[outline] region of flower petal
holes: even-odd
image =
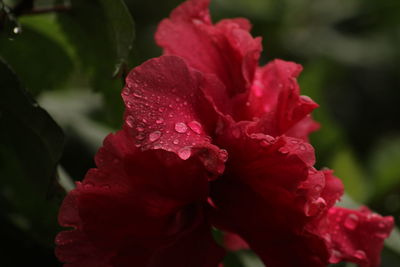
[[[261,38],[254,38],[249,34],[250,24],[247,20],[243,19],[224,20],[215,25],[212,25],[208,9],[209,0],[189,0],[177,7],[171,14],[170,18],[162,21],[159,26],[155,37],[157,44],[163,48],[165,54],[182,56],[190,66],[203,72],[209,74],[214,74],[224,83],[227,95],[232,96],[239,93],[244,92],[248,89],[252,81],[261,49]]]
[[[340,261],[348,261],[353,262],[362,267],[375,267],[380,265],[380,253],[383,247],[383,240],[388,237],[394,225],[394,221],[392,217],[383,217],[375,213],[371,212],[368,208],[364,207],[358,210],[351,210],[338,207],[334,207],[329,210],[321,232],[325,237],[331,251],[331,256],[329,262],[336,263]]]
[[[329,255],[322,238],[304,232],[305,225],[320,213],[307,214],[307,204],[320,196],[322,190],[317,194],[312,189],[306,190],[305,182],[312,179],[309,186],[311,188],[323,179],[323,174],[316,177],[310,175],[310,165],[314,163],[313,151],[311,146],[293,138],[283,137],[274,138],[263,134],[248,134],[246,130],[250,124],[243,122],[228,128],[225,135],[216,141],[222,147],[229,147],[229,157],[224,175],[211,183],[211,194],[212,200],[215,205],[213,216],[214,224],[223,230],[239,234],[261,258],[267,266],[324,266],[328,259]],[[287,251],[291,251],[291,256],[287,257]],[[325,183],[320,183],[322,189]],[[240,131],[239,135],[234,131]]]
[[[251,118],[256,117],[260,119],[255,131],[265,133],[274,136],[285,134],[296,137],[302,137],[307,136],[310,131],[316,129],[315,124],[306,119],[310,112],[319,106],[309,98],[304,96],[300,96],[300,89],[296,79],[303,68],[299,65],[294,63],[281,60],[274,60],[265,66],[257,70],[256,77],[249,96],[248,103],[245,114],[247,118]],[[297,124],[305,124],[303,125],[295,125]]]
[[[207,198],[208,186],[208,177],[202,164],[196,157],[183,161],[173,153],[161,150],[140,151],[134,145],[134,140],[123,130],[108,136],[96,157],[97,168],[89,171],[82,183],[78,183],[76,189],[72,190],[64,200],[59,216],[60,225],[73,228],[73,230],[61,232],[56,240],[58,246],[56,251],[58,258],[72,266],[131,266],[133,262],[139,266],[165,266],[160,263],[163,257],[172,260],[161,252],[172,247],[175,252],[185,253],[208,259],[203,250],[198,250],[198,245],[210,250],[210,261],[195,266],[217,267],[222,253],[210,237],[211,230],[203,211],[202,203]],[[183,245],[179,242],[187,243],[187,235],[198,235],[199,230],[204,236],[196,246]],[[181,266],[180,259],[176,258],[176,265],[171,261],[172,266]],[[156,259],[159,264],[153,263]]]
[[[222,173],[224,166],[224,159],[220,157],[220,149],[212,144],[210,136],[216,127],[217,115],[212,105],[207,99],[203,92],[207,90],[212,90],[217,84],[212,82],[196,71],[190,70],[182,59],[174,56],[163,56],[148,61],[131,71],[126,80],[126,85],[122,94],[126,107],[124,128],[134,137],[136,146],[142,150],[155,149],[161,149],[176,153],[181,159],[185,160],[195,155],[202,159],[206,167],[211,172],[217,174]]]

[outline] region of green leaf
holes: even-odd
[[[134,32],[134,23],[128,9],[125,4],[122,0],[99,0],[105,12],[105,14],[112,28],[117,55],[117,68],[116,72],[121,73],[123,66],[127,64],[128,58],[132,48],[135,35]]]
[[[345,190],[353,199],[359,202],[363,202],[368,196],[368,191],[367,182],[365,178],[365,175],[360,164],[352,152],[349,148],[344,148],[336,153],[330,165],[335,171],[334,175],[340,177],[344,184]]]
[[[374,185],[374,196],[377,197],[383,196],[400,184],[400,138],[398,135],[397,137],[387,138],[377,143],[375,147],[372,151],[370,155],[369,161],[369,165],[371,169],[371,180]]]
[[[45,90],[61,88],[68,79],[73,69],[74,65],[68,53],[65,48],[61,43],[59,39],[53,38],[53,36],[59,35],[58,29],[54,23],[53,17],[46,15],[34,16],[21,20],[21,33],[15,36],[11,39],[5,34],[0,34],[0,54],[12,67],[24,83],[31,93],[35,95]]]
[[[392,251],[398,253],[396,254],[400,255],[400,232],[398,228],[396,227],[395,227],[392,232],[388,239],[385,240],[385,246],[392,250]]]
[[[123,106],[120,95],[120,92],[123,86],[123,79],[124,73],[129,67],[129,58],[133,43],[134,35],[133,20],[122,0],[89,0],[85,1],[77,0],[71,0],[71,11],[58,14],[58,19],[62,28],[69,40],[74,50],[76,60],[80,63],[80,67],[84,72],[84,77],[88,78],[91,87],[103,94],[107,110],[108,117],[108,121],[111,125],[116,127],[120,125],[123,111]],[[114,77],[116,74],[121,74],[119,78]]]
[[[63,150],[64,136],[62,131],[45,110],[39,107],[21,86],[15,74],[4,61],[0,60],[0,167],[1,186],[0,197],[8,204],[5,211],[7,218],[22,229],[30,232],[36,238],[48,244],[53,243],[54,233],[57,228],[56,219],[58,204],[47,200],[49,190],[55,181],[56,167]]]

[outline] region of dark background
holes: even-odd
[[[161,51],[154,43],[153,36],[159,21],[168,16],[170,11],[182,1],[174,0],[124,0],[129,12],[121,12],[119,0],[38,0],[34,1],[0,0],[0,120],[0,266],[25,266],[36,263],[42,266],[60,266],[53,254],[53,240],[59,229],[56,222],[57,210],[66,190],[72,187],[72,180],[81,180],[89,167],[94,166],[93,156],[106,134],[120,128],[123,108],[120,96],[123,77],[127,70],[152,57],[160,56]],[[311,96],[321,107],[313,113],[315,118],[321,124],[321,129],[312,135],[312,142],[316,150],[318,167],[331,167],[344,182],[347,194],[342,204],[350,207],[365,204],[383,215],[393,215],[398,226],[400,210],[400,0],[214,0],[210,6],[214,21],[230,17],[246,17],[253,23],[253,35],[263,37],[262,65],[275,58],[298,62],[305,68],[299,79],[303,94]],[[400,266],[400,235],[390,239],[382,254],[383,266]],[[227,256],[227,266],[262,266],[252,255],[243,252]]]

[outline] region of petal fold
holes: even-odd
[[[174,153],[161,150],[141,151],[135,147],[133,138],[124,129],[115,134],[109,135],[104,142],[96,157],[97,168],[89,170],[83,182],[77,184],[77,188],[70,192],[63,202],[59,215],[59,224],[74,229],[62,232],[56,238],[57,247],[56,254],[60,260],[66,262],[66,266],[118,266],[132,266],[132,263],[139,266],[158,267],[164,266],[163,260],[170,262],[171,266],[187,266],[216,267],[223,256],[223,250],[216,245],[211,236],[211,228],[202,204],[207,197],[208,191],[208,175],[203,165],[196,157],[183,161]],[[191,255],[194,257],[184,259],[177,257],[170,258],[170,253],[179,253]],[[196,244],[188,244],[189,236],[203,236]],[[197,261],[201,257],[204,261]]]

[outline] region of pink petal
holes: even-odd
[[[196,157],[183,161],[173,153],[161,150],[151,150],[142,152],[134,146],[134,141],[124,129],[113,135],[109,135],[96,156],[96,163],[98,168],[90,170],[82,183],[77,183],[77,188],[70,192],[64,201],[59,214],[60,225],[73,228],[73,230],[61,232],[57,238],[57,255],[60,260],[68,263],[67,266],[131,266],[133,262],[139,266],[161,267],[162,258],[171,260],[168,255],[159,253],[171,247],[175,253],[192,254],[193,258],[200,257],[205,259],[202,264],[192,266],[216,267],[223,255],[210,237],[211,231],[201,203],[207,198],[208,186],[208,175],[201,162]],[[186,245],[188,235],[197,235],[200,230],[203,236],[195,246]],[[203,254],[207,248],[210,253],[210,258]],[[177,267],[181,259],[175,257]],[[202,246],[204,250],[198,250],[198,246]],[[157,264],[152,262],[157,260]]]
[[[217,115],[212,105],[206,98],[203,91],[212,90],[216,84],[211,82],[198,72],[189,69],[183,60],[174,56],[163,56],[148,61],[131,71],[126,80],[126,86],[122,94],[126,107],[124,127],[135,140],[135,145],[144,151],[150,149],[161,149],[176,153],[182,160],[186,160],[195,155],[201,159],[210,172],[218,174],[222,172],[224,167],[224,159],[219,156],[223,153],[218,147],[211,144],[211,135],[216,125]]]
[[[257,70],[256,78],[254,82],[249,96],[247,110],[244,114],[251,118],[256,117],[260,118],[256,131],[265,133],[274,136],[285,134],[306,139],[307,134],[316,128],[314,123],[309,119],[306,119],[310,112],[319,106],[309,98],[300,95],[300,89],[296,79],[302,69],[300,65],[290,62],[286,62],[282,60],[274,60],[265,66]]]
[[[301,149],[302,139],[294,144],[292,138],[283,137],[275,138],[261,134],[246,134],[246,122],[227,129],[225,135],[217,140],[219,145],[223,147],[229,147],[229,158],[224,175],[211,183],[211,196],[214,204],[213,217],[215,225],[223,230],[240,235],[261,258],[267,266],[324,266],[328,259],[329,255],[322,238],[304,232],[305,226],[315,217],[319,215],[322,211],[306,214],[307,203],[319,198],[322,190],[317,194],[312,190],[305,189],[304,183],[313,178],[309,173],[314,160],[312,149],[309,145],[305,145],[305,150]],[[319,181],[324,179],[324,175],[320,175],[309,188],[319,182],[323,189],[324,183]],[[238,126],[240,134],[234,132]],[[286,254],[290,251],[290,257]]]
[[[388,237],[394,225],[394,221],[392,217],[384,217],[372,212],[368,208],[363,207],[359,210],[351,210],[338,207],[334,207],[329,210],[324,227],[320,233],[323,233],[330,248],[331,252],[330,262],[335,263],[342,261],[349,261],[358,264],[362,267],[375,267],[380,265],[380,254],[383,247],[383,240]]]
[[[171,14],[170,18],[162,21],[159,26],[155,37],[157,44],[163,48],[166,54],[179,56],[185,59],[190,66],[208,74],[216,75],[225,85],[226,94],[230,96],[246,91],[252,81],[261,49],[261,38],[254,38],[249,34],[250,24],[247,20],[243,19],[224,20],[215,25],[212,25],[208,9],[209,0],[189,0],[177,7]]]

